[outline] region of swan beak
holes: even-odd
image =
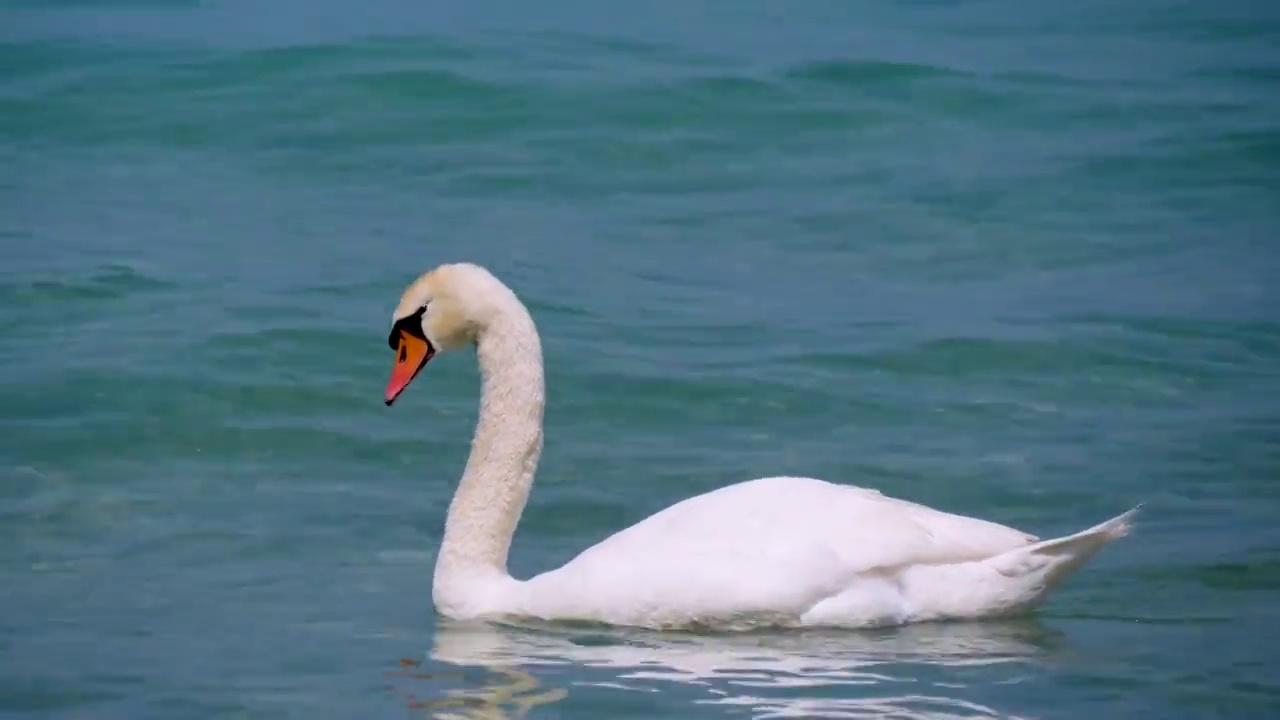
[[[396,355],[397,360],[392,370],[385,397],[385,405],[390,406],[432,357],[435,353],[431,344],[426,340],[402,331]]]

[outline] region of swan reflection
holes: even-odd
[[[663,703],[720,706],[726,714],[766,718],[941,718],[1008,717],[1008,713],[969,699],[975,677],[982,687],[1019,682],[1029,676],[1031,662],[1045,659],[1052,651],[1056,635],[1032,620],[1009,624],[952,624],[920,625],[875,632],[709,635],[647,633],[609,629],[579,629],[443,623],[438,628],[427,665],[438,672],[406,672],[419,683],[412,705],[437,718],[519,718],[537,707],[574,699],[586,693],[661,692]],[[594,704],[583,699],[583,716],[598,715],[587,708]]]

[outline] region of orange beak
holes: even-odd
[[[385,397],[385,404],[389,407],[411,382],[418,373],[435,354],[434,349],[428,341],[401,330],[395,364],[392,370]]]

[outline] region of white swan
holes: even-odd
[[[704,627],[732,629],[766,626],[868,627],[947,619],[976,619],[1028,611],[1107,543],[1128,533],[1135,509],[1081,533],[1047,541],[992,522],[942,512],[865,489],[794,476],[755,479],[686,499],[598,543],[559,568],[520,582],[507,573],[508,549],[531,487],[542,444],[544,381],[540,341],[532,317],[513,292],[485,269],[471,264],[449,264],[426,273],[407,287],[394,314],[389,344],[398,353],[384,401],[390,405],[435,353],[475,344],[482,377],[480,408],[471,453],[449,509],[433,580],[433,601],[440,615],[456,619],[518,619],[573,620],[655,628]]]

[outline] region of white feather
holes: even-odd
[[[525,581],[513,580],[505,568],[511,540],[528,496],[541,449],[544,391],[541,345],[532,318],[513,292],[481,267],[463,264],[442,266],[416,281],[406,292],[397,316],[431,303],[423,320],[425,334],[455,347],[474,340],[483,378],[480,413],[471,455],[449,511],[434,578],[433,597],[439,613],[456,619],[515,618],[588,621],[657,628],[703,627],[734,629],[773,626],[867,627],[946,619],[977,619],[1028,611],[1107,543],[1128,533],[1135,510],[1077,534],[1047,541],[990,521],[952,514],[862,488],[799,477],[774,477],[747,481],[683,500],[587,549],[564,566]]]

